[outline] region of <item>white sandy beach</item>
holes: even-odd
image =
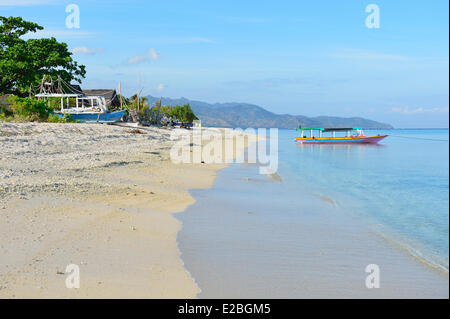
[[[142,134],[136,134],[135,129],[106,125],[30,123],[0,123],[0,298],[193,298],[200,290],[183,266],[175,238],[181,226],[172,214],[182,211],[195,201],[187,190],[212,187],[217,171],[226,166],[217,164],[173,164],[169,158],[169,151],[174,142],[170,140],[170,130],[151,128],[139,129]],[[66,277],[65,270],[70,263],[80,266],[80,289],[67,289],[65,283]]]

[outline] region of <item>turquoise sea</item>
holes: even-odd
[[[287,143],[295,133],[283,130],[280,135],[280,174],[289,176],[288,182],[298,183],[312,187],[317,191],[337,200],[351,213],[360,214],[377,224],[380,230],[403,245],[407,245],[411,252],[448,272],[449,248],[449,130],[425,130],[414,130],[366,131],[366,135],[390,134],[391,136],[375,146],[299,146],[294,149]]]
[[[435,296],[431,291],[448,291],[449,229],[449,129],[366,131],[366,135],[389,134],[379,145],[340,146],[324,145],[301,145],[294,142],[297,132],[292,130],[279,130],[279,164],[278,173],[282,181],[272,181],[259,174],[256,165],[234,164],[220,172],[212,190],[197,190],[192,192],[197,202],[180,215],[183,226],[178,238],[183,260],[202,290],[200,297],[234,296],[239,297],[278,297],[313,296],[317,297],[366,296],[363,282],[365,265],[372,263],[383,264],[386,281],[383,292],[378,297]],[[430,294],[423,288],[429,286]],[[209,266],[215,271],[208,273]]]

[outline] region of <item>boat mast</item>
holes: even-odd
[[[120,98],[119,99],[121,111],[123,108],[122,96],[121,87],[121,83],[119,80],[118,89]]]

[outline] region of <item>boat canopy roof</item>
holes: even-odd
[[[64,98],[79,97],[83,97],[83,94],[75,94],[57,93],[40,93],[35,95],[37,97],[60,97]]]
[[[341,131],[345,131],[358,130],[362,130],[362,128],[307,128],[299,127],[298,130],[307,130],[320,131],[324,132]]]

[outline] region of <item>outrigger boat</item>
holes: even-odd
[[[302,128],[301,126],[296,130],[300,131],[300,136],[295,139],[298,142],[302,144],[375,144],[388,136],[389,135],[365,136],[362,128]],[[344,133],[344,136],[336,136],[336,133]],[[324,137],[325,133],[331,133],[331,136],[325,136]],[[309,137],[304,133],[309,131]]]
[[[83,123],[110,123],[120,121],[125,114],[125,110],[115,111],[109,111],[105,97],[101,96],[87,96],[81,91],[75,89],[73,85],[68,84],[59,77],[57,83],[53,83],[52,77],[44,76],[39,89],[41,91],[35,96],[39,99],[49,100],[53,98],[60,99],[60,110],[56,110],[52,113],[62,118],[66,113],[71,114],[73,120]]]
[[[111,112],[107,107],[105,98],[100,96],[84,96],[81,94],[47,94],[37,94],[36,97],[41,98],[61,98],[61,106],[60,110],[52,112],[62,118],[67,113],[71,114],[73,119],[82,123],[110,123],[120,121],[124,115],[125,110]],[[70,97],[75,99],[75,103],[74,107],[70,107],[69,101]],[[66,99],[66,105],[64,105],[64,99]]]

